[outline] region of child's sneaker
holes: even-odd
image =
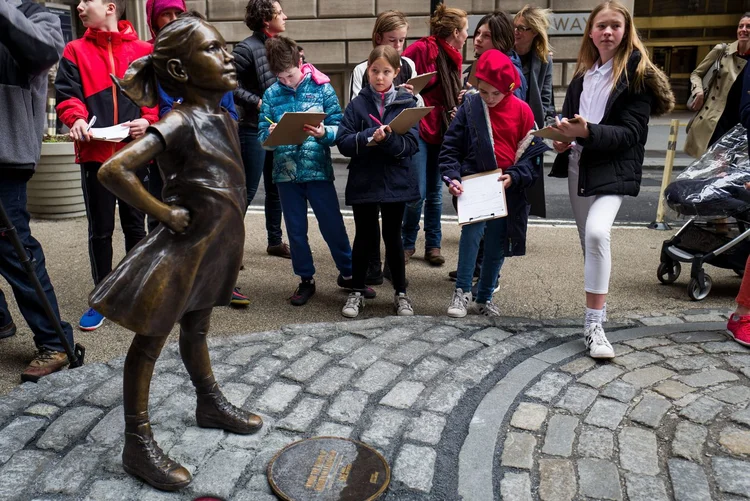
[[[462,318],[466,316],[468,306],[472,299],[472,295],[471,292],[464,292],[458,287],[454,292],[449,306],[447,310],[447,315],[453,318]]]
[[[349,294],[349,295],[345,305],[342,310],[342,316],[349,318],[356,318],[360,312],[364,307],[364,298],[360,292],[353,292]]]
[[[499,309],[495,303],[491,300],[490,300],[483,304],[481,303],[476,303],[478,313],[487,317],[500,317],[501,313]]]
[[[79,326],[80,330],[85,331],[92,331],[97,329],[103,324],[105,317],[101,314],[96,311],[92,308],[89,308],[82,316],[79,322]]]
[[[404,293],[395,293],[394,296],[394,307],[398,316],[413,316],[414,312],[409,297]]]
[[[314,295],[316,289],[315,285],[314,280],[303,280],[290,298],[290,303],[295,306],[301,306],[307,303],[310,298]]]
[[[737,342],[745,346],[750,346],[750,315],[740,316],[732,313],[727,324],[727,333]]]
[[[593,323],[584,329],[584,335],[586,347],[589,349],[589,354],[592,358],[599,359],[611,359],[615,357],[614,349],[607,339],[603,328],[600,323]]]
[[[250,305],[250,299],[246,296],[239,292],[239,288],[235,287],[232,293],[232,296],[230,302],[230,306],[240,307],[244,307]]]

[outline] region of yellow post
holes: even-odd
[[[673,119],[670,124],[670,131],[666,153],[663,175],[659,196],[656,218],[648,227],[652,229],[667,230],[671,229],[669,225],[665,222],[666,205],[664,197],[664,193],[671,180],[672,173],[676,150],[676,146],[679,129],[679,120]]]

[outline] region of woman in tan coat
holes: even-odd
[[[685,146],[685,152],[696,158],[700,157],[710,146],[740,121],[739,112],[743,75],[750,49],[750,12],[744,14],[739,22],[737,32],[737,41],[730,44],[717,44],[691,74],[691,93],[695,98],[691,109],[697,112],[688,126],[688,135]],[[718,74],[707,96],[704,95],[703,78],[712,71],[718,61]]]

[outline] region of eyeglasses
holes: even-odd
[[[518,26],[514,26],[514,31],[517,31],[523,33],[527,32],[532,30],[532,28],[526,26],[520,25],[516,25]]]

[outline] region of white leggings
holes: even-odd
[[[578,196],[578,170],[569,168],[568,186],[572,209],[576,222],[584,256],[584,283],[586,292],[597,294],[606,294],[608,290],[611,268],[611,255],[610,246],[611,228],[624,198],[622,195],[600,195],[588,197]]]

